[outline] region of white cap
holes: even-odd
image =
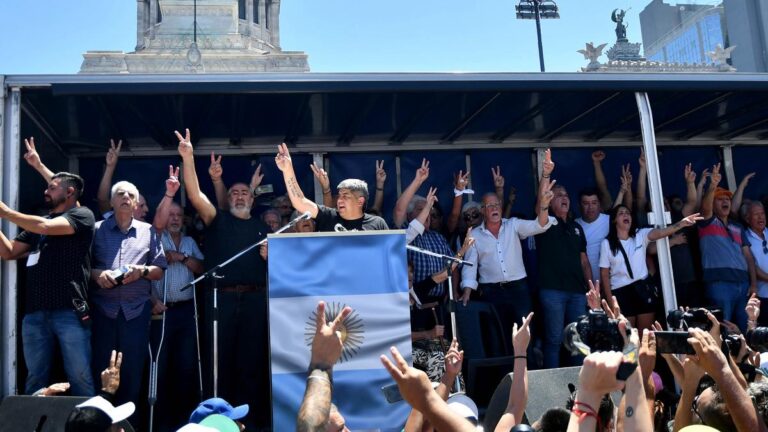
[[[471,418],[478,422],[479,416],[479,412],[477,406],[472,399],[471,399],[463,393],[456,393],[448,398],[447,403],[450,410],[456,414],[463,418],[469,419]]]
[[[135,410],[135,406],[133,402],[128,402],[117,407],[115,407],[107,400],[100,396],[96,396],[76,406],[79,408],[90,407],[99,409],[108,415],[114,424],[126,419],[133,414]]]
[[[194,423],[190,423],[181,428],[176,432],[218,432],[216,429],[198,424]]]

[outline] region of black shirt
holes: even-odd
[[[553,225],[546,231],[535,236],[537,255],[540,270],[538,274],[539,289],[549,289],[584,294],[587,290],[586,280],[581,263],[581,252],[586,253],[586,239],[582,228],[574,219],[564,220],[557,218],[557,225]]]
[[[389,229],[385,221],[380,217],[364,213],[362,218],[351,220],[346,220],[340,217],[337,210],[323,206],[318,206],[318,212],[316,217],[317,229],[318,232],[330,232],[335,231],[336,224],[339,224],[349,231],[358,230],[368,231],[369,230],[385,230]]]
[[[72,298],[86,299],[91,267],[91,246],[94,235],[95,221],[93,213],[86,207],[75,207],[62,213],[50,214],[45,219],[52,219],[60,216],[66,219],[75,231],[73,235],[41,235],[26,231],[22,231],[15,240],[31,245],[31,252],[27,262],[35,259],[33,254],[39,253],[37,264],[27,267],[26,300],[26,313],[43,310],[48,311],[73,308]]]
[[[414,284],[413,288],[422,305],[427,305],[437,303],[434,307],[435,311],[433,312],[431,306],[421,310],[415,303],[411,306],[410,314],[411,320],[411,332],[431,330],[437,325],[442,323],[435,320],[435,316],[439,320],[442,316],[442,296],[435,297],[428,295],[437,284],[434,281],[430,275],[425,279]]]
[[[228,211],[218,210],[216,216],[206,230],[204,248],[204,266],[207,271],[230,258],[240,251],[262,240],[270,230],[258,217],[252,217],[248,219],[241,219],[234,216]],[[225,277],[218,280],[218,287],[224,287],[236,285],[251,285],[266,286],[266,262],[261,258],[258,246],[227,265],[217,272]]]

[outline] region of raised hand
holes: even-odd
[[[656,344],[655,333],[647,329],[643,330],[641,345],[639,351],[639,363],[643,377],[644,383],[654,370],[656,362]]]
[[[260,163],[255,170],[254,173],[251,178],[250,184],[250,188],[252,191],[258,187],[261,183],[263,179],[264,175],[262,173],[262,166]]]
[[[461,248],[458,252],[458,254],[462,257],[464,256],[471,246],[475,244],[475,239],[472,235],[472,227],[469,227]]]
[[[722,174],[721,176],[720,169],[721,165],[722,164],[718,163],[712,167],[712,171],[710,177],[711,178],[710,187],[711,188],[713,189],[717,187],[722,179]]]
[[[495,189],[504,188],[505,184],[505,179],[501,174],[499,165],[495,167],[497,168],[491,168],[494,185]]]
[[[177,192],[180,187],[179,177],[179,168],[178,166],[174,169],[173,165],[169,165],[169,174],[168,178],[165,183],[166,185],[166,196],[173,197]]]
[[[685,167],[684,174],[684,176],[686,183],[695,183],[696,178],[696,174],[695,171],[693,171],[691,162],[690,164],[689,162]]]
[[[309,165],[315,177],[321,185],[323,191],[327,191],[330,190],[330,181],[326,171],[322,167],[318,166],[314,163]]]
[[[62,383],[56,383],[49,386],[42,391],[41,396],[52,396],[66,392],[70,389],[70,385],[67,381]]]
[[[645,169],[646,167],[646,156],[644,150],[644,148],[641,148],[641,153],[638,159],[638,163],[639,163],[641,169]]]
[[[540,207],[548,207],[550,203],[554,196],[552,189],[556,182],[556,180],[551,180],[545,177],[541,181],[539,193],[539,203]]]
[[[696,357],[689,357],[701,367],[706,372],[717,380],[722,375],[723,371],[728,370],[728,365],[727,360],[721,349],[721,345],[720,341],[716,341],[709,333],[697,328],[689,329],[689,336],[688,341],[696,353]]]
[[[461,372],[463,363],[464,351],[458,349],[458,342],[456,338],[454,338],[451,343],[448,350],[445,354],[444,360],[445,374],[449,376],[451,383],[457,375]]]
[[[419,370],[409,366],[403,357],[395,347],[391,347],[390,350],[394,363],[383,354],[380,358],[382,363],[397,384],[401,394],[408,404],[422,413],[427,412],[430,401],[437,397],[437,393],[433,390],[432,385],[425,372]]]
[[[754,172],[752,172],[748,174],[742,179],[740,183],[745,185],[757,174]]]
[[[122,140],[119,140],[117,144],[115,144],[114,140],[110,138],[110,148],[107,153],[105,161],[107,166],[113,167],[117,164],[122,144]]]
[[[629,164],[624,165],[626,166],[622,166],[621,185],[621,191],[625,193],[630,192],[632,187],[632,177],[631,170]]]
[[[330,369],[338,361],[342,353],[343,343],[342,334],[340,330],[344,321],[352,311],[351,307],[345,306],[330,324],[326,324],[325,309],[325,302],[319,301],[316,311],[316,327],[311,349],[311,368]]]
[[[28,164],[34,168],[40,167],[41,161],[39,155],[36,150],[34,141],[34,137],[30,137],[29,139],[25,139],[24,141],[27,151],[24,155],[24,158]]]
[[[601,305],[600,288],[599,281],[593,282],[592,280],[588,280],[589,290],[586,294],[587,302],[588,305],[591,310],[600,309]]]
[[[522,324],[518,327],[516,321],[513,325],[512,334],[512,340],[513,350],[515,355],[525,355],[531,337],[530,324],[534,313],[530,312],[527,316],[522,318]]]
[[[422,163],[420,168],[416,170],[414,181],[415,180],[419,182],[422,183],[428,179],[429,175],[429,161],[423,158]]]
[[[174,131],[174,132],[179,141],[178,150],[179,154],[183,157],[193,157],[193,147],[191,141],[191,136],[189,128],[185,129],[185,130],[185,134],[183,137],[178,131]]]
[[[605,152],[601,150],[598,150],[593,152],[591,156],[593,162],[601,163],[605,158],[606,156]]]
[[[120,384],[120,372],[122,361],[122,353],[113,350],[111,354],[109,365],[105,370],[101,372],[102,390],[108,393],[115,394]]]
[[[749,321],[756,322],[759,317],[760,313],[760,306],[761,304],[759,299],[754,292],[750,297],[746,306],[745,310]]]
[[[583,365],[579,374],[579,394],[585,393],[600,396],[621,389],[624,385],[624,381],[617,381],[616,374],[624,356],[621,352],[605,351],[590,354],[584,360]]]
[[[276,163],[281,172],[287,169],[292,168],[292,162],[291,158],[290,153],[286,144],[284,142],[278,146],[278,153],[275,158]]]
[[[469,171],[465,173],[464,174],[462,170],[460,170],[457,175],[454,176],[454,188],[459,191],[461,191],[465,190],[466,186],[467,186],[468,182]]]
[[[711,173],[708,169],[704,168],[702,172],[697,187],[703,187],[704,182],[709,178],[711,177]]]
[[[693,225],[698,221],[704,220],[704,218],[700,216],[700,213],[694,213],[680,220],[679,224],[683,227],[688,227]]]
[[[211,160],[208,171],[212,181],[216,182],[221,180],[223,173],[223,168],[221,163],[222,155],[219,155],[217,159],[213,151],[211,153]]]
[[[542,176],[546,177],[550,176],[553,171],[555,167],[555,163],[552,160],[551,149],[546,149],[544,159],[542,167]]]
[[[376,180],[376,187],[379,189],[383,188],[386,181],[387,175],[384,169],[384,160],[378,161],[377,159],[376,164],[376,170],[375,174]]]
[[[427,207],[431,208],[435,205],[433,204],[438,201],[438,199],[436,195],[437,189],[436,187],[430,187],[426,197]]]

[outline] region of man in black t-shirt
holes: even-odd
[[[255,249],[241,256],[216,273],[224,277],[218,280],[218,395],[236,405],[247,404],[253,407],[262,407],[270,405],[269,350],[267,331],[267,319],[266,262]],[[247,247],[263,239],[270,230],[259,218],[250,216],[254,199],[249,186],[244,183],[235,183],[228,190],[229,210],[217,209],[200,189],[195,167],[194,156],[188,128],[185,137],[176,132],[179,142],[178,150],[183,160],[183,171],[187,196],[206,226],[204,249],[204,268],[208,270],[230,258]],[[243,420],[248,430],[270,427],[271,410],[254,410]]]
[[[366,182],[358,179],[346,179],[337,186],[338,193],[337,204],[337,210],[319,205],[305,197],[296,179],[289,151],[285,144],[281,144],[278,149],[278,153],[275,159],[278,167],[282,172],[290,200],[294,208],[300,213],[309,212],[311,216],[317,223],[317,231],[385,230],[389,228],[386,223],[381,217],[371,215],[364,212],[369,197]]]
[[[0,201],[0,217],[20,227],[23,231],[11,242],[0,231],[0,257],[7,260],[18,259],[29,253],[27,260],[26,311],[22,323],[22,341],[28,375],[26,380],[25,393],[30,394],[49,385],[49,376],[53,354],[57,340],[62,352],[64,368],[71,386],[71,393],[76,396],[92,396],[95,392],[90,366],[91,358],[90,323],[82,322],[75,308],[87,313],[86,301],[88,281],[91,269],[90,248],[94,233],[95,218],[92,212],[84,207],[77,207],[77,201],[83,190],[83,179],[74,174],[62,172],[54,174],[44,193],[46,206],[51,210],[47,217],[23,214],[10,209]]]

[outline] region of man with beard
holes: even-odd
[[[30,394],[49,385],[49,377],[55,345],[60,345],[64,368],[71,386],[72,394],[78,396],[94,396],[94,386],[90,368],[91,357],[90,330],[90,321],[82,321],[76,310],[86,306],[88,279],[91,269],[90,248],[94,233],[95,218],[92,212],[87,208],[75,205],[84,188],[83,179],[74,174],[61,172],[52,176],[44,195],[49,214],[45,217],[23,214],[10,209],[0,201],[0,217],[20,227],[23,231],[11,242],[0,231],[0,257],[5,260],[18,259],[29,253],[27,260],[27,277],[25,293],[26,313],[22,322],[22,338],[25,362],[28,370],[25,392]]]
[[[559,368],[559,353],[563,338],[563,329],[566,324],[576,321],[586,311],[586,299],[585,294],[588,290],[588,281],[592,279],[591,267],[586,252],[586,239],[582,227],[569,216],[570,202],[566,188],[559,184],[552,187],[553,197],[549,207],[551,214],[555,216],[557,223],[544,232],[535,236],[538,261],[543,268],[538,273],[539,294],[544,314],[544,368]]]
[[[218,395],[236,405],[269,406],[269,373],[267,327],[266,261],[254,250],[238,258],[217,273],[224,278],[218,279],[218,347],[214,347],[218,353]],[[200,189],[195,167],[194,154],[189,129],[184,136],[175,131],[179,143],[178,150],[183,160],[183,171],[187,196],[206,227],[204,251],[205,255],[204,266],[207,271],[228,259],[243,249],[263,239],[270,230],[259,218],[250,216],[254,199],[249,186],[244,183],[235,183],[228,190],[228,210],[218,210]],[[249,431],[268,427],[271,423],[269,410],[258,412],[254,411],[244,420]]]
[[[766,216],[763,204],[759,201],[753,201],[742,207],[742,218],[750,227],[745,231],[751,245],[751,253],[755,262],[755,270],[757,282],[757,295],[760,301],[761,310],[768,310],[768,229],[766,229]],[[768,326],[768,313],[759,315],[758,326]]]
[[[698,223],[702,259],[703,275],[709,299],[723,311],[723,319],[736,323],[743,332],[746,328],[746,318],[745,308],[749,295],[757,291],[754,263],[750,248],[750,241],[743,228],[729,219],[731,208],[732,193],[726,189],[718,187],[721,178],[719,162],[713,167],[708,188],[701,202],[701,216],[705,219]]]
[[[158,414],[156,426],[161,430],[175,430],[186,424],[186,420],[196,404],[198,376],[196,369],[196,337],[194,294],[194,289],[180,290],[193,280],[195,275],[203,272],[203,256],[194,240],[182,234],[184,212],[180,205],[172,200],[179,188],[178,168],[174,171],[171,166],[166,186],[165,197],[155,212],[159,216],[167,215],[167,224],[161,234],[161,241],[168,264],[166,272],[165,285],[162,280],[153,282],[153,314],[159,318],[164,311],[164,322],[158,319],[152,320],[151,337],[153,352],[157,353],[162,336],[163,345],[158,355]]]
[[[309,212],[312,218],[316,220],[318,232],[334,231],[338,224],[346,230],[384,230],[388,229],[386,222],[380,217],[371,215],[364,212],[369,198],[366,182],[358,179],[346,179],[337,186],[338,193],[336,209],[320,206],[305,197],[296,179],[289,150],[286,145],[282,144],[278,148],[278,153],[275,158],[277,166],[283,173],[285,183],[291,203],[298,212]]]

